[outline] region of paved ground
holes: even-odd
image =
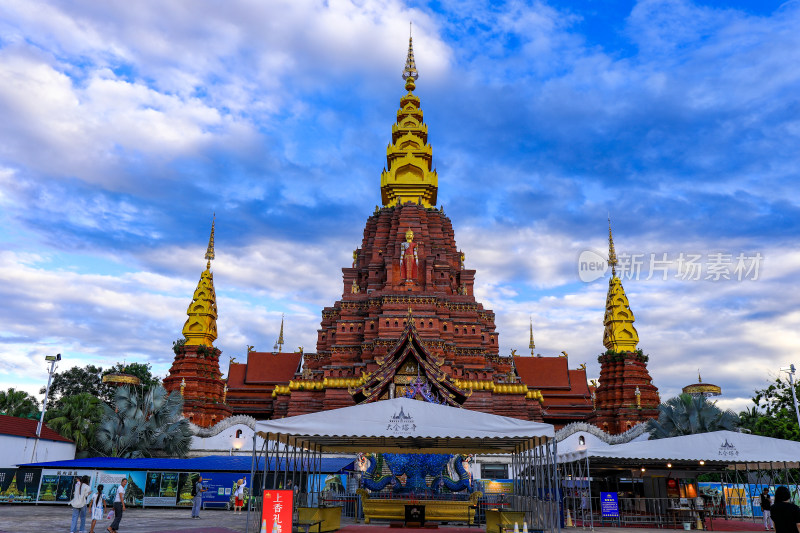
[[[202,511],[200,520],[190,519],[190,509],[140,509],[136,508],[125,511],[120,528],[120,533],[244,533],[245,529],[246,514],[234,515],[231,511],[213,510]],[[2,504],[0,508],[0,533],[69,533],[71,517],[71,509],[62,506],[32,505],[12,505]],[[423,532],[436,533],[437,530],[415,530],[389,529],[387,525],[378,523],[370,525],[356,524],[347,524],[338,533],[419,533]],[[597,527],[593,530],[598,533],[664,533],[671,530],[651,528],[634,528],[630,529]],[[736,528],[727,529],[722,522],[715,521],[715,530],[760,532],[760,522],[756,523],[736,521]],[[441,533],[475,533],[484,532],[483,528],[448,527],[444,526],[437,529]],[[111,521],[104,520],[96,525],[95,533],[104,533]],[[567,533],[589,531],[589,527],[583,528],[579,527],[563,530]],[[258,533],[260,529],[251,527],[250,532]],[[91,523],[87,522],[87,532]]]
[[[121,533],[165,533],[174,531],[188,533],[244,533],[246,514],[234,515],[232,511],[206,510],[201,512],[201,519],[193,520],[190,516],[191,509],[145,509],[133,508],[124,512],[119,531]],[[0,505],[0,533],[69,533],[71,522],[71,510],[65,506],[29,505]],[[104,533],[112,520],[98,521],[95,527],[95,533]],[[91,525],[87,519],[86,527],[87,533]]]

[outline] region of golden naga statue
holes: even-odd
[[[410,229],[406,231],[405,236],[406,241],[401,244],[400,266],[401,268],[401,279],[406,280],[413,280],[417,278],[417,262],[418,258],[417,243],[413,242],[414,234]]]

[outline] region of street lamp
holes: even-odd
[[[31,461],[35,462],[37,444],[40,437],[44,419],[49,392],[56,364],[61,360],[61,354],[59,353],[54,356],[52,355],[45,356],[46,361],[50,362],[49,376],[42,407],[42,411],[36,431],[36,440],[34,443]]]
[[[794,364],[791,364],[787,367],[781,367],[779,371],[788,372],[791,391],[798,424],[800,427],[800,411],[798,407],[797,399],[794,384],[794,377],[796,369]]]

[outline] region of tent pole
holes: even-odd
[[[586,473],[587,477],[588,497],[589,505],[590,521],[590,525],[591,531],[594,531],[593,516],[592,489],[591,491],[591,480],[590,461],[587,453],[586,460]]]
[[[557,443],[554,437],[552,440],[552,456],[555,490],[556,501],[558,516],[557,524],[558,532],[561,533],[561,518],[562,514],[561,505],[562,499],[561,494],[562,490],[559,478],[557,448]]]
[[[273,490],[277,489],[278,478],[278,474],[280,463],[279,461],[280,443],[281,434],[276,434],[276,440],[274,446],[274,450],[273,454],[275,461],[273,472]]]
[[[251,474],[250,479],[251,491],[252,491],[254,476],[255,473],[256,457],[257,431],[256,433],[254,429],[251,458]],[[251,515],[251,508],[252,498],[248,498],[248,503],[245,533],[249,532],[250,521]]]
[[[289,451],[289,444],[290,434],[285,434],[286,440],[284,447],[284,469],[283,484],[282,486],[283,490],[286,490],[288,482],[289,460],[290,456]]]

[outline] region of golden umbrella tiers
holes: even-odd
[[[117,385],[141,385],[141,379],[133,375],[120,373],[111,373],[104,375],[102,379],[103,383],[109,383]]]

